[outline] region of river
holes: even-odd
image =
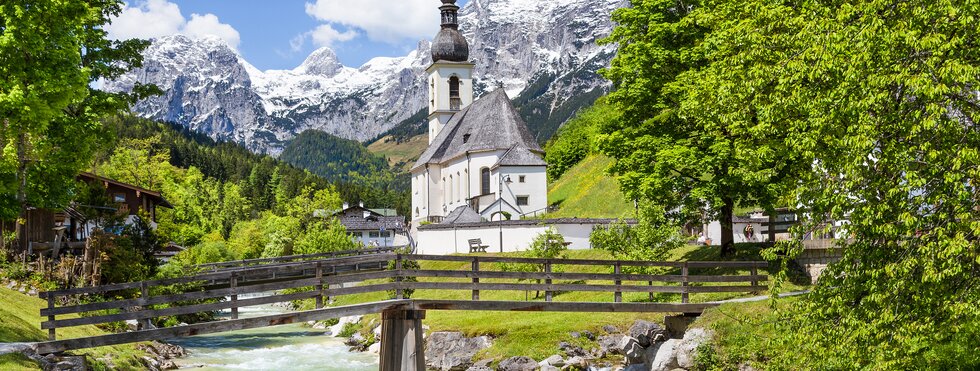
[[[379,361],[377,354],[368,352],[362,353],[349,352],[341,339],[324,335],[325,330],[317,330],[298,324],[293,324],[168,340],[170,343],[184,347],[189,355],[176,361],[181,368],[195,368],[201,370],[274,370],[278,371],[293,370],[377,370]],[[264,305],[239,309],[240,317],[252,317],[282,313],[286,311],[282,308],[270,305]],[[222,313],[223,317],[231,313]]]

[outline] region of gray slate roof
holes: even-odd
[[[382,229],[400,231],[404,229],[405,223],[405,216],[372,216],[368,218],[358,217],[348,217],[346,216],[338,218],[348,231],[377,231]]]
[[[470,223],[477,223],[482,222],[482,216],[468,206],[460,206],[451,212],[444,219],[441,224]]]
[[[516,146],[509,149],[498,161],[493,167],[495,168],[501,166],[547,166],[547,163],[538,155],[532,152],[528,148]]]
[[[426,164],[442,162],[470,152],[501,150],[519,148],[531,154],[542,154],[543,152],[528,129],[526,124],[515,109],[506,93],[503,89],[499,89],[479,99],[455,114],[413,166],[413,170],[422,167]]]

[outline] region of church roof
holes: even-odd
[[[470,223],[478,223],[482,221],[482,216],[468,206],[460,206],[451,212],[444,219],[441,224]]]
[[[515,150],[514,159],[525,157],[529,154],[537,156],[544,152],[537,143],[503,89],[498,89],[477,100],[453,116],[414,165],[413,170],[430,163],[439,163],[470,152],[501,150]]]
[[[504,153],[504,154],[493,167],[494,168],[502,166],[547,166],[547,163],[538,155],[524,147],[514,146]]]

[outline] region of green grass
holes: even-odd
[[[33,370],[40,370],[40,365],[26,356],[19,353],[0,355],[0,371],[10,371]]]
[[[31,342],[47,340],[47,332],[40,329],[40,323],[44,320],[40,315],[40,309],[46,307],[46,301],[5,288],[0,288],[0,322],[0,342]],[[89,359],[97,362],[101,359],[109,359],[116,369],[143,369],[139,358],[147,354],[136,349],[134,344],[94,348],[74,352],[88,355]],[[107,333],[91,325],[58,329],[57,335],[58,339],[67,339],[103,335]],[[36,365],[32,365],[14,356],[0,358],[0,370],[15,369],[37,369]],[[97,370],[108,368],[103,364],[96,364],[92,367]],[[57,317],[63,319],[77,318],[77,316],[68,315]]]
[[[460,331],[468,336],[489,335],[494,338],[494,345],[475,358],[501,360],[507,357],[520,355],[529,356],[539,361],[559,352],[557,344],[562,341],[572,341],[569,332],[587,330],[600,336],[602,325],[613,325],[624,331],[638,318],[660,323],[665,314],[609,313],[500,312],[466,311],[428,311],[423,323],[429,326],[431,331]],[[671,260],[719,260],[717,247],[686,246],[675,251]],[[565,302],[613,302],[612,293],[579,292],[560,292],[555,295],[554,301]],[[514,291],[482,291],[480,300],[533,301],[543,301],[543,291],[537,299],[534,292]],[[410,297],[420,299],[471,300],[471,292],[463,290],[418,290]],[[384,300],[388,299],[388,294],[381,292],[338,297],[333,305],[338,306]],[[433,262],[425,261],[421,263],[421,269],[446,270],[470,270],[470,264],[461,262]],[[568,259],[613,259],[607,252],[598,250],[577,250],[568,252]],[[728,299],[747,295],[742,293],[707,293],[690,295],[691,302],[701,302]],[[734,260],[759,260],[759,247],[742,245]],[[563,272],[612,273],[610,267],[580,266],[564,266]],[[691,274],[748,274],[748,270],[720,269],[692,270]],[[643,293],[623,293],[623,302],[641,302],[650,301],[648,295]],[[654,302],[680,302],[680,294],[658,294],[654,296]],[[574,341],[587,350],[598,347],[598,343],[580,338]],[[501,269],[498,264],[483,264],[480,269],[495,270]],[[366,316],[362,323],[378,323],[378,316]],[[428,279],[424,281],[455,282],[461,279]],[[303,302],[303,309],[312,309],[313,301]],[[481,282],[515,282],[512,280],[481,280]],[[785,289],[798,289],[803,286],[791,283]],[[679,274],[679,270],[670,270],[664,273]],[[588,283],[607,284],[611,282],[594,281]],[[512,256],[516,254],[493,254],[497,256]],[[647,284],[633,282],[623,284]]]
[[[424,134],[410,138],[407,142],[398,143],[389,136],[383,137],[368,145],[368,150],[376,154],[382,155],[388,159],[389,165],[398,170],[403,170],[407,171],[411,167],[428,145],[428,134]]]
[[[549,186],[549,205],[558,204],[559,208],[556,212],[546,215],[551,218],[626,218],[634,216],[634,208],[632,203],[625,198],[620,191],[618,182],[605,172],[614,160],[602,155],[590,155],[570,169],[560,178],[552,182]]]

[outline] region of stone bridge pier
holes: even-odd
[[[425,371],[425,363],[422,320],[425,316],[425,310],[390,310],[382,312],[380,363],[379,371]]]

